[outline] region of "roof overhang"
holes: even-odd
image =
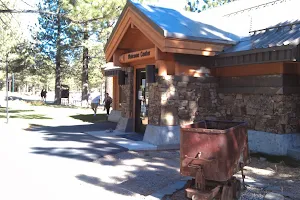
[[[230,46],[235,44],[235,42],[205,38],[190,37],[182,35],[168,33],[152,21],[130,1],[127,2],[119,18],[117,23],[112,32],[104,48],[106,61],[110,63],[113,59],[113,53],[117,50],[119,45],[128,29],[133,26],[139,29],[160,51],[164,52],[177,53],[199,55],[209,56],[213,56],[222,51],[225,47]]]
[[[116,76],[121,69],[121,67],[117,66],[113,66],[115,65],[111,62],[109,62],[105,64],[101,67],[103,71],[104,75],[104,76],[108,77],[109,76]]]

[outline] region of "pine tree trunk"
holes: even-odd
[[[56,50],[56,61],[55,78],[55,98],[54,103],[59,105],[60,103],[61,105],[61,62],[60,64],[61,58],[61,49],[60,45],[61,41],[60,37],[61,33],[61,28],[60,15],[56,16],[58,17],[57,25],[58,27],[57,31]]]
[[[82,77],[82,101],[84,100],[88,100],[88,59],[89,61],[88,54],[88,48],[86,47],[84,47],[83,52],[83,60]],[[88,37],[87,27],[87,23],[85,23],[84,26],[84,38],[83,36],[84,41],[87,41],[89,36]]]

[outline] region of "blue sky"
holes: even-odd
[[[36,14],[30,14],[26,13],[28,14],[20,14],[20,18],[22,21],[21,25],[23,30],[24,30],[25,37],[31,37],[30,34],[30,30],[29,32],[28,26],[34,26],[35,23],[38,23],[38,19],[37,21],[38,15]],[[23,9],[30,9],[35,10],[37,9],[35,5],[40,1],[38,0],[18,0],[19,2],[19,6]]]

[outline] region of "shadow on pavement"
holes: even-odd
[[[112,184],[103,182],[100,177],[95,177],[82,174],[77,175],[76,178],[82,181],[114,192],[119,194],[131,196],[135,194],[146,196],[151,194],[167,186],[176,182],[181,179],[179,171],[179,151],[152,151],[148,152],[127,152],[111,156],[114,158],[101,158],[97,161],[102,165],[115,166],[118,170],[112,168],[106,172],[106,176],[116,183]]]
[[[98,114],[95,116],[92,114],[82,114],[78,115],[74,115],[70,116],[72,118],[83,121],[84,122],[97,123],[102,122],[107,120],[107,115],[105,114]]]
[[[127,149],[110,143],[95,137],[86,134],[83,132],[106,130],[112,128],[113,130],[116,126],[116,123],[106,122],[95,124],[78,125],[70,126],[49,126],[31,125],[31,128],[25,129],[30,133],[37,133],[42,136],[44,141],[41,146],[32,147],[32,153],[41,155],[54,156],[59,157],[79,160],[84,161],[92,161],[101,157],[108,155],[115,154],[120,152],[127,151]]]
[[[52,125],[54,126],[44,126],[40,125],[32,124],[31,125],[30,131],[42,132],[53,133],[51,132],[59,133],[63,133],[61,132],[68,133],[88,132],[93,131],[102,131],[110,129],[115,129],[117,125],[116,123],[112,122],[104,121],[106,122],[102,122],[93,124],[71,125],[67,126],[55,126],[55,124]]]

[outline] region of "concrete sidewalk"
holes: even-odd
[[[126,148],[131,151],[151,150],[157,150],[158,148],[157,146],[141,141],[137,141],[131,140],[123,137],[121,136],[127,135],[131,135],[138,134],[133,132],[126,133],[121,131],[113,130],[106,130],[104,131],[97,131],[85,132],[85,133],[93,136],[106,141],[120,146]]]

